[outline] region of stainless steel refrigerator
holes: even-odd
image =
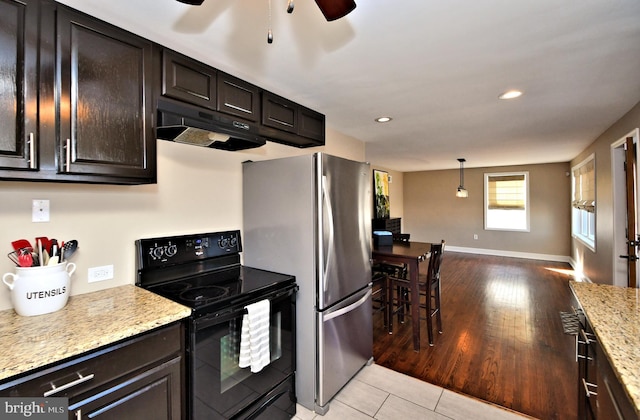
[[[370,165],[320,153],[311,155],[243,163],[243,264],[250,266],[295,275],[299,290],[296,303],[297,343],[296,392],[299,404],[322,415],[328,410],[330,400],[362,367],[372,361],[371,250],[372,183]]]

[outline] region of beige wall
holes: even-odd
[[[596,170],[596,252],[592,251],[577,240],[572,239],[571,252],[572,258],[576,264],[576,268],[582,271],[584,275],[594,282],[598,283],[613,284],[613,263],[618,257],[614,251],[613,234],[613,199],[611,153],[611,145],[632,131],[640,126],[640,102],[608,129],[593,143],[571,162],[572,167],[593,153],[595,154]]]
[[[135,254],[134,241],[138,238],[242,228],[242,180],[241,161],[258,160],[321,151],[355,160],[364,160],[364,143],[327,129],[327,145],[321,148],[301,149],[269,143],[264,147],[241,152],[228,152],[162,141],[158,141],[158,183],[153,185],[121,186],[0,181],[0,213],[1,217],[0,242],[4,246],[5,256],[11,249],[11,241],[22,238],[32,241],[37,235],[62,240],[78,239],[80,248],[72,259],[77,265],[77,270],[72,279],[71,290],[73,295],[135,282]],[[31,223],[31,203],[33,199],[50,199],[51,219],[50,223]],[[114,264],[115,279],[97,283],[88,283],[87,268]],[[11,308],[9,288],[0,283],[0,310]],[[0,274],[13,270],[13,263],[5,257],[0,259]]]
[[[567,175],[569,168],[569,163],[483,168],[465,168],[464,177],[465,188],[470,192],[467,199],[456,198],[455,191],[459,183],[459,169],[404,173],[404,209],[403,222],[406,232],[411,234],[411,240],[431,242],[446,239],[448,247],[460,248],[467,251],[568,261],[570,253],[570,179]],[[528,171],[530,179],[530,232],[513,232],[484,230],[484,173]],[[474,240],[474,234],[478,234],[478,239]]]

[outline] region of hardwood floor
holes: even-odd
[[[374,357],[377,364],[442,387],[500,405],[539,419],[575,419],[577,415],[577,368],[574,336],[564,334],[559,312],[571,310],[572,295],[567,282],[573,279],[568,264],[501,257],[445,252],[441,270],[443,334],[436,333],[434,347],[428,345],[425,321],[421,321],[421,351],[415,352],[412,346],[410,321],[400,325],[394,323],[394,334],[388,335],[381,312],[374,314]]]

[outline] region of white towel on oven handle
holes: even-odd
[[[239,361],[239,367],[243,368],[251,366],[251,372],[256,373],[260,371],[270,363],[270,351],[269,347],[270,341],[270,301],[266,299],[246,306],[247,314],[243,315]]]

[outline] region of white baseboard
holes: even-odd
[[[560,262],[565,262],[570,264],[574,267],[573,261],[570,256],[530,253],[510,251],[490,249],[471,248],[465,247],[449,246],[447,245],[445,249],[449,251],[465,253],[500,256],[530,259],[537,260]]]
[[[473,248],[450,246],[446,246],[446,251],[486,255],[502,256],[509,257],[529,259],[546,261],[563,262],[569,263],[575,271],[577,266],[573,259],[569,256],[530,253],[507,251],[502,250],[486,249]],[[581,273],[575,272],[576,281],[587,282],[592,283],[591,279]]]

